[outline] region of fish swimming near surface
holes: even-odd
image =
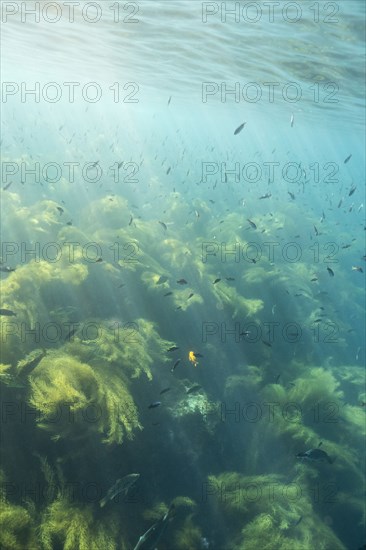
[[[8,266],[0,266],[0,272],[10,273],[11,272],[15,271],[15,268],[12,268]]]
[[[175,351],[179,349],[180,348],[176,346],[172,346],[166,350],[168,351],[166,352],[171,352]]]
[[[239,126],[238,126],[234,132],[234,135],[238,135],[243,129],[246,123],[245,121],[244,123],[243,123]]]
[[[249,219],[247,219],[247,220],[252,228],[255,229],[257,229],[257,227],[255,223],[251,220]]]
[[[178,284],[183,285],[188,284],[186,280],[183,278],[180,279],[176,281]]]
[[[119,494],[126,496],[131,488],[136,482],[139,478],[140,474],[133,473],[121,478],[116,480],[113,486],[108,490],[106,495],[99,501],[100,507],[104,507],[107,503],[107,502],[111,500]]]
[[[334,277],[334,272],[331,268],[327,267],[327,270],[330,276],[333,277]]]
[[[168,278],[169,277],[161,275],[163,276],[160,276],[157,282],[156,281],[156,285],[160,285],[166,283],[164,282],[168,281]]]
[[[351,159],[352,155],[351,153],[344,161],[344,165],[345,164]]]

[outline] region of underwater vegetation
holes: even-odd
[[[251,476],[246,476],[233,472],[226,472],[216,476],[209,476],[208,482],[211,494],[209,503],[210,507],[215,507],[217,514],[223,513],[230,536],[225,543],[225,548],[232,550],[242,550],[247,549],[254,550],[259,547],[268,550],[295,549],[299,550],[313,548],[345,550],[345,547],[328,526],[312,513],[312,504],[310,495],[301,494],[301,498],[296,498],[296,488],[291,487],[282,476],[274,474]]]
[[[23,550],[26,548],[37,550],[41,548],[37,537],[36,526],[36,511],[34,505],[30,499],[27,503],[27,508],[25,507],[13,504],[7,500],[6,491],[4,488],[6,481],[5,476],[0,471],[0,479],[1,483],[0,492],[0,498],[1,502],[0,511],[0,548],[8,550]]]
[[[96,519],[91,506],[76,506],[69,502],[67,498],[60,496],[44,510],[42,516],[42,522],[40,528],[40,534],[41,548],[45,550],[52,550],[59,547],[65,550],[72,550],[76,549],[81,550],[98,550],[102,548],[108,550],[127,549],[128,547],[118,535],[119,527],[117,518],[114,513],[109,517],[100,520]]]
[[[0,370],[1,393],[4,402],[25,403],[36,413],[30,423],[8,428],[3,470],[13,482],[25,463],[30,481],[45,478],[47,486],[55,483],[54,470],[60,473],[55,495],[39,500],[3,494],[0,516],[0,546],[7,550],[130,550],[154,523],[158,523],[174,504],[174,510],[159,541],[158,550],[311,550],[344,550],[346,537],[340,526],[345,511],[357,526],[364,524],[363,486],[365,479],[360,451],[365,434],[364,373],[359,366],[341,362],[347,347],[343,336],[333,358],[327,349],[317,356],[312,346],[263,345],[264,333],[256,346],[242,336],[225,347],[221,335],[204,342],[201,320],[224,322],[257,323],[295,314],[310,325],[321,315],[309,281],[313,274],[306,262],[278,265],[267,260],[238,265],[222,261],[220,250],[203,262],[202,242],[259,243],[274,238],[278,228],[288,220],[277,212],[260,231],[253,230],[239,213],[213,217],[206,199],[187,200],[183,194],[171,193],[169,216],[159,219],[133,211],[127,198],[109,195],[86,204],[71,226],[64,223],[70,216],[66,207],[61,214],[53,200],[23,207],[13,194],[8,217],[23,232],[39,242],[98,242],[104,255],[88,262],[77,247],[73,259],[63,256],[57,261],[31,260],[18,266],[2,280],[2,307],[16,315],[0,318],[3,337]],[[90,476],[108,488],[132,472],[139,472],[138,490],[143,490],[142,499],[132,506],[109,498],[105,506],[69,497],[64,489],[68,482]],[[297,460],[297,455],[320,446],[333,462],[322,464]],[[329,504],[312,498],[315,484],[336,486],[337,498]],[[261,406],[261,415],[255,421],[242,415],[234,419],[233,411],[250,403]],[[62,332],[36,339],[31,332],[37,326],[62,327]],[[213,489],[204,502],[201,489],[205,482]],[[30,332],[26,338],[18,329],[22,323]],[[301,487],[301,496],[291,494],[295,485]],[[291,299],[300,286],[299,301]],[[268,415],[268,404],[273,404],[273,416]],[[47,456],[48,462],[33,457]]]

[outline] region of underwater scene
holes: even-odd
[[[358,550],[366,548],[365,515],[365,442],[366,414],[365,357],[365,3],[358,0],[318,1],[203,2],[196,0],[138,0],[134,1],[2,2],[0,336],[1,451],[0,456],[0,549],[5,550]]]

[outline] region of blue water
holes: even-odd
[[[1,476],[3,516],[0,539],[1,549],[92,549],[227,550],[310,550],[359,549],[365,542],[365,261],[365,228],[364,3],[359,1],[319,2],[201,2],[194,0],[77,3],[73,13],[65,2],[2,2],[1,350],[2,451]],[[100,501],[118,480],[132,473],[141,474],[135,484],[100,506]],[[318,447],[325,453],[318,462],[295,456]],[[155,524],[153,533],[138,541]]]

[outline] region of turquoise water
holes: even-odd
[[[357,1],[323,2],[245,2],[151,1],[133,2],[78,2],[74,9],[62,2],[2,2],[1,353],[2,448],[1,475],[2,501],[0,546],[4,549],[180,549],[357,550],[365,543],[365,345],[365,236],[364,3]]]

